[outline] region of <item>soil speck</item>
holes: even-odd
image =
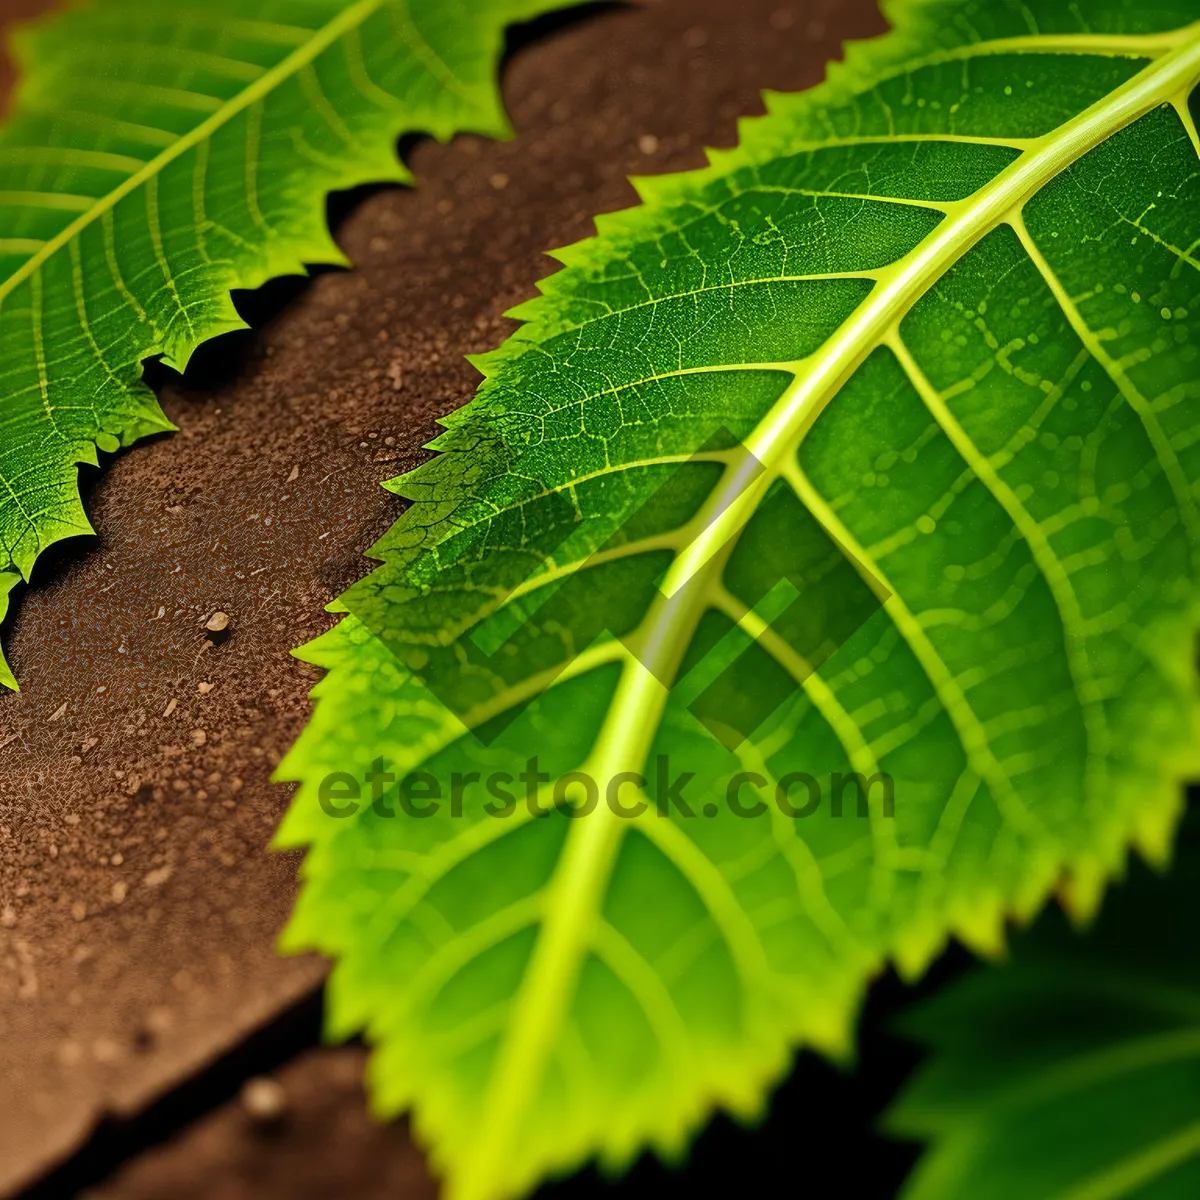
[[[273,1079],[259,1077],[248,1080],[241,1090],[240,1097],[242,1106],[247,1115],[256,1123],[262,1125],[274,1125],[279,1123],[287,1112],[287,1096],[283,1086]]]
[[[115,1062],[121,1057],[121,1050],[119,1045],[111,1039],[101,1038],[94,1042],[92,1048],[93,1057],[98,1063],[107,1064]]]

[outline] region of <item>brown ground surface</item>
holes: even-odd
[[[7,33],[9,27],[18,22],[37,16],[56,6],[55,0],[0,0],[0,26]],[[4,46],[0,46],[0,116],[6,114],[14,76],[14,66],[6,50],[7,37]]]
[[[268,782],[273,767],[304,724],[314,673],[287,652],[329,625],[321,607],[367,568],[361,552],[398,515],[399,501],[376,485],[416,463],[439,415],[469,399],[477,377],[462,355],[494,347],[511,325],[500,316],[554,266],[541,252],[589,234],[592,214],[633,202],[625,175],[700,165],[702,145],[732,143],[737,116],[758,111],[760,88],[796,89],[815,83],[842,40],[881,28],[872,0],[662,0],[639,10],[606,9],[536,39],[516,52],[505,74],[505,95],[519,136],[507,145],[462,137],[447,147],[422,142],[411,156],[422,187],[376,194],[357,206],[340,231],[355,272],[324,275],[266,329],[209,357],[223,384],[165,389],[164,405],[182,431],[122,455],[89,483],[88,507],[100,536],[46,557],[4,640],[24,692],[0,698],[0,1195],[14,1192],[78,1146],[103,1114],[135,1114],[315,987],[325,970],[317,959],[279,959],[272,948],[294,897],[297,858],[265,852],[290,790]],[[104,1199],[427,1196],[431,1186],[401,1129],[373,1131],[362,1112],[358,1051],[319,1052],[285,1068],[290,1118],[267,1136],[235,1104],[214,1113],[168,1146],[131,1164],[96,1194]],[[218,609],[232,617],[228,641],[205,648],[204,623]],[[43,6],[8,2],[2,17]]]
[[[264,1081],[262,1076],[248,1083],[239,1100],[228,1103],[195,1124],[178,1140],[135,1159],[107,1184],[81,1194],[84,1200],[308,1200],[436,1200],[437,1188],[427,1172],[423,1158],[401,1126],[380,1126],[368,1117],[362,1086],[366,1052],[358,1048],[310,1050],[269,1078],[278,1091],[255,1103]],[[263,1104],[278,1104],[278,1113]]]

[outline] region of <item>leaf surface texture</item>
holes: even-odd
[[[598,220],[599,236],[557,254],[564,265],[517,314],[528,323],[481,365],[486,382],[432,446],[441,454],[392,486],[413,505],[371,552],[383,565],[342,600],[348,617],[302,655],[327,669],[312,721],[282,770],[302,785],[279,842],[308,846],[305,887],[285,943],[335,955],[329,1007],[333,1032],[367,1031],[375,1105],[385,1114],[411,1108],[455,1200],[500,1200],[593,1156],[616,1168],[647,1145],[671,1157],[715,1105],[752,1117],[798,1043],[845,1055],[865,981],[889,958],[914,975],[955,935],[981,951],[999,950],[1005,916],[1033,914],[1060,879],[1075,911],[1089,913],[1132,845],[1161,860],[1180,810],[1180,779],[1197,765],[1192,661],[1197,551],[1200,146],[1189,100],[1200,74],[1200,34],[1194,2],[903,0],[887,8],[894,32],[851,49],[816,90],[768,97],[768,112],[702,172],[639,181],[642,207]],[[427,770],[448,790],[453,772],[519,775],[534,752],[547,776],[643,774],[648,812],[626,821],[602,804],[585,817],[488,816],[482,784],[423,820],[385,815],[395,794],[336,821],[317,802],[327,774]],[[826,799],[810,817],[738,817],[725,801],[735,771],[760,775],[765,798],[785,776],[890,775],[895,813],[873,791],[866,815]],[[755,678],[791,677],[796,692],[731,753],[692,714],[706,686],[737,661]],[[685,794],[695,816],[660,816],[659,761],[695,775]],[[510,651],[467,673],[448,624]],[[873,613],[820,654],[823,633],[847,610]],[[505,725],[485,746],[454,713]]]

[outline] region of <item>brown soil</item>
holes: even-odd
[[[83,1193],[83,1200],[291,1200],[436,1200],[437,1188],[403,1126],[381,1126],[369,1118],[361,1085],[367,1053],[358,1048],[309,1050],[269,1079],[260,1076],[247,1082],[239,1098],[200,1120],[178,1141],[138,1157],[106,1185]]]
[[[0,23],[6,35],[11,26],[37,16],[57,6],[54,0],[0,0]],[[6,116],[14,75],[14,66],[10,56],[7,52],[7,36],[4,45],[0,50],[0,117]]]
[[[410,157],[423,186],[378,193],[359,203],[339,233],[356,270],[323,275],[258,335],[225,339],[186,387],[164,387],[164,407],[182,431],[121,455],[87,483],[88,507],[100,535],[46,556],[6,631],[5,645],[24,692],[0,698],[0,1069],[6,1118],[0,1123],[0,1194],[13,1193],[77,1148],[103,1114],[133,1115],[319,985],[325,966],[314,958],[280,959],[272,947],[294,898],[297,858],[265,852],[290,793],[269,775],[305,722],[314,672],[287,652],[330,624],[322,606],[367,569],[361,551],[397,517],[401,503],[377,484],[417,463],[440,415],[469,399],[477,377],[462,355],[492,348],[512,326],[500,316],[555,266],[541,252],[591,233],[591,214],[634,202],[625,175],[700,165],[702,145],[733,143],[737,116],[759,111],[758,90],[812,85],[844,37],[873,35],[882,26],[871,0],[662,0],[639,10],[607,7],[535,38],[516,52],[505,74],[505,95],[519,136],[505,145],[463,136],[446,147],[421,142]],[[233,1104],[95,1192],[106,1199],[425,1196],[431,1187],[401,1128],[373,1130],[362,1112],[359,1051],[323,1052],[286,1068],[290,1118],[268,1135]],[[228,640],[208,645],[204,623],[218,609],[231,615]]]

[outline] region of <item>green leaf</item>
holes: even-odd
[[[931,1049],[932,1056],[887,1117],[891,1132],[933,1142],[902,1194],[909,1200],[1008,1200],[1013,1196],[1078,1200],[1189,1200],[1200,1193],[1200,965],[1196,953],[1196,929],[1200,916],[1200,823],[1188,819],[1169,879],[1156,878],[1143,870],[1109,897],[1094,929],[1079,937],[1055,911],[1017,941],[1009,964],[978,970],[909,1014],[902,1028]]]
[[[1192,656],[1197,552],[1200,144],[1187,101],[1200,75],[1200,30],[1193,1],[909,0],[889,5],[892,34],[852,48],[819,89],[767,99],[770,112],[700,173],[640,181],[643,207],[599,220],[599,236],[557,255],[566,266],[517,314],[529,323],[480,365],[487,380],[432,446],[442,454],[392,487],[413,505],[371,553],[385,564],[342,599],[351,616],[301,653],[326,669],[312,721],[280,772],[302,783],[278,843],[309,847],[303,892],[283,946],[332,954],[329,1031],[370,1038],[374,1103],[382,1115],[410,1109],[454,1200],[499,1200],[594,1156],[615,1170],[646,1146],[672,1157],[716,1105],[753,1118],[799,1043],[848,1055],[854,1014],[868,979],[889,957],[914,976],[952,936],[996,953],[1007,915],[1030,916],[1058,883],[1078,915],[1090,912],[1132,845],[1161,861],[1181,806],[1179,780],[1198,765]],[[649,810],[629,820],[560,782],[581,769],[603,790],[623,772],[643,774]],[[395,778],[419,768],[443,790],[441,809],[418,820],[398,810]],[[772,785],[803,772],[817,784],[815,813],[789,816]],[[743,819],[728,798],[737,771],[763,778],[764,812]],[[851,771],[877,781],[863,814],[837,787]],[[472,771],[519,794],[506,818]],[[789,685],[795,693],[761,721],[746,716]],[[689,818],[670,797],[684,772]]]
[[[91,530],[77,492],[77,465],[149,434],[173,429],[141,378],[141,361],[155,355],[181,371],[200,342],[243,325],[230,299],[230,288],[256,288],[275,275],[304,272],[306,262],[346,262],[327,231],[326,193],[372,181],[408,181],[394,150],[399,133],[422,130],[444,140],[463,128],[500,136],[507,127],[493,78],[505,25],[554,7],[554,0],[195,0],[160,4],[137,0],[97,0],[23,33],[16,45],[23,73],[12,118],[0,134],[0,616],[10,591],[49,544]],[[0,657],[0,684],[17,685]]]

